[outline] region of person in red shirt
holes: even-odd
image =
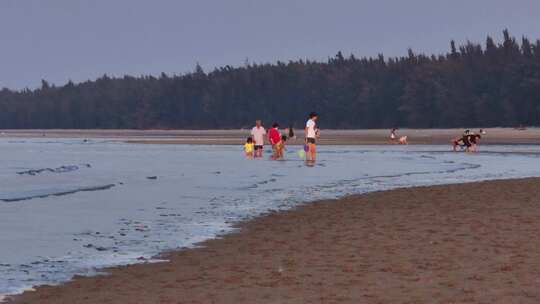
[[[279,127],[278,123],[274,123],[268,133],[268,139],[269,141],[272,146],[273,155],[272,156],[273,159],[276,159],[278,155],[277,146],[281,139],[281,135],[278,129]]]

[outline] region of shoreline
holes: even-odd
[[[52,130],[0,130],[0,138],[62,138],[85,139],[107,139],[121,142],[141,144],[201,144],[224,145],[239,145],[244,143],[245,139],[249,134],[251,130],[135,130]],[[374,145],[386,144],[391,145],[396,144],[389,140],[390,130],[382,129],[360,130],[323,130],[319,144],[326,145]],[[531,128],[524,130],[519,130],[511,128],[489,128],[484,130],[488,133],[481,139],[480,144],[540,144],[540,128]],[[440,144],[449,145],[452,138],[459,137],[464,129],[399,129],[397,135],[407,135],[410,144],[420,144],[424,145],[433,144]],[[302,144],[303,130],[296,129],[295,133],[299,138],[292,140],[291,144]]]
[[[439,301],[472,300],[480,287],[480,301],[499,300],[500,289],[496,295],[488,290],[494,284],[503,289],[499,281],[491,282],[492,273],[473,272],[459,266],[471,259],[484,266],[486,255],[496,264],[496,259],[505,256],[500,267],[492,269],[496,273],[511,274],[515,267],[523,277],[531,277],[526,269],[540,270],[526,263],[532,261],[531,254],[523,254],[520,249],[539,246],[523,239],[540,227],[532,218],[540,213],[535,191],[540,184],[540,178],[521,179],[488,181],[460,184],[406,188],[352,195],[335,200],[324,200],[302,204],[290,210],[268,213],[236,225],[236,232],[205,241],[194,248],[167,252],[158,257],[169,259],[166,263],[142,264],[105,268],[109,276],[77,277],[59,286],[38,286],[35,292],[28,292],[12,297],[7,303],[175,303],[181,298],[188,303],[273,303],[281,301],[300,303],[325,299],[341,303],[392,301],[406,296],[417,301],[435,299]],[[507,299],[534,300],[530,295],[540,298],[539,292],[527,288],[527,296],[517,294]],[[305,292],[310,290],[320,297],[318,299]],[[501,230],[496,223],[504,223],[507,227]],[[388,283],[392,288],[377,283],[372,280]],[[466,289],[466,293],[455,293],[459,288]],[[424,247],[444,247],[438,251]],[[431,250],[437,251],[433,258]],[[441,283],[434,287],[433,281]],[[505,234],[512,237],[501,238]]]

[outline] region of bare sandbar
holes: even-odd
[[[0,137],[31,138],[71,138],[88,139],[99,138],[134,143],[159,144],[198,144],[231,145],[242,144],[249,135],[251,130],[114,130],[0,130]],[[352,130],[323,130],[319,144],[327,145],[358,145],[381,144],[393,144],[389,139],[390,130],[384,129]],[[486,133],[480,142],[484,144],[540,144],[540,128],[530,128],[522,130],[511,128],[485,128]],[[463,133],[464,129],[399,129],[397,135],[406,135],[410,144],[449,144],[452,139],[458,137]],[[290,144],[298,144],[302,142],[303,130],[295,130],[298,139],[292,140]],[[470,130],[478,132],[477,128]]]
[[[337,200],[326,200],[304,205],[289,211],[271,213],[238,225],[238,232],[205,242],[198,248],[171,252],[164,255],[170,262],[134,265],[105,269],[111,275],[86,278],[79,277],[61,286],[43,286],[14,298],[12,303],[101,303],[384,303],[540,303],[540,242],[537,235],[540,230],[540,178],[525,179],[483,182],[455,185],[409,188],[351,196]]]

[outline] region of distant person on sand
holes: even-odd
[[[408,137],[406,136],[402,136],[398,138],[397,132],[397,128],[394,128],[391,130],[390,137],[391,142],[396,142],[400,144],[408,144]]]
[[[294,135],[294,130],[293,125],[290,125],[288,131],[288,137],[289,139],[293,139],[296,138],[295,133]]]
[[[454,138],[452,141],[453,147],[453,151],[456,152],[458,147],[459,147],[461,151],[465,145],[463,138],[463,137],[461,138]]]
[[[314,162],[316,158],[316,142],[318,130],[316,126],[316,122],[318,118],[318,114],[312,111],[309,115],[309,119],[306,123],[305,132],[305,144],[307,145],[306,162]]]
[[[244,148],[245,156],[248,158],[252,158],[254,153],[254,145],[252,137],[248,137],[245,144],[244,143]]]
[[[452,139],[453,151],[457,153],[458,146],[462,151],[464,147],[467,153],[470,149],[472,145],[470,141],[470,133],[471,133],[469,129],[465,130],[460,138],[456,138]]]
[[[394,128],[391,131],[390,135],[390,139],[391,141],[395,141],[397,139],[396,130],[398,129]]]
[[[268,133],[268,139],[270,143],[272,146],[272,157],[273,159],[277,159],[278,155],[278,146],[277,146],[281,139],[281,135],[278,129],[279,128],[279,124],[275,122],[272,126]]]
[[[469,141],[471,145],[468,150],[468,152],[477,152],[478,150],[478,144],[481,137],[481,135],[479,134],[470,134],[469,137]]]
[[[256,126],[251,130],[251,134],[254,142],[254,157],[262,157],[263,150],[264,146],[264,138],[266,134],[266,131],[262,125],[262,124],[261,120],[256,120]]]
[[[408,144],[408,136],[401,136],[399,139],[399,144],[406,145]]]
[[[470,131],[468,130],[466,130],[462,138],[463,143],[464,143],[466,153],[467,151],[468,153],[472,145],[470,141]]]
[[[453,147],[453,151],[457,152],[457,149],[459,146],[461,151],[464,147],[465,148],[465,152],[477,152],[479,140],[482,138],[481,134],[475,134],[469,130],[465,130],[461,138],[455,139],[452,140]]]

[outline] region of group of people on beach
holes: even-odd
[[[479,141],[483,135],[487,134],[483,129],[479,129],[479,133],[475,134],[475,133],[469,130],[465,130],[460,138],[454,138],[452,141],[453,151],[457,152],[459,147],[460,150],[465,150],[465,152],[478,152],[478,147]]]
[[[481,128],[477,134],[468,129],[463,132],[461,137],[451,139],[451,142],[453,147],[453,151],[458,152],[456,151],[474,152],[478,152],[478,146],[480,139],[487,133]],[[392,143],[403,144],[408,144],[407,140],[407,136],[397,136],[397,129],[393,128],[390,133],[390,140]]]
[[[251,132],[244,145],[244,153],[247,158],[262,158],[265,142],[269,142],[272,147],[272,154],[270,159],[275,160],[279,160],[284,158],[285,145],[288,140],[296,137],[292,126],[288,127],[287,134],[282,134],[279,129],[279,125],[276,121],[268,131],[264,128],[260,119],[256,119],[255,125],[251,130]],[[320,136],[320,132],[316,123],[318,116],[316,112],[311,112],[305,126],[304,133],[304,149],[300,151],[302,156],[305,156],[306,162],[314,162],[316,157],[316,143]],[[486,132],[482,129],[475,133],[468,129],[463,132],[461,137],[452,139],[451,142],[453,147],[453,151],[463,150],[466,152],[477,152],[479,141]],[[390,138],[391,142],[401,144],[408,144],[407,140],[408,136],[397,136],[397,128],[393,128],[390,133]]]
[[[288,134],[282,134],[279,129],[280,125],[276,122],[273,123],[271,128],[267,131],[262,125],[262,121],[258,118],[255,125],[252,129],[250,135],[247,139],[244,145],[244,151],[247,158],[262,158],[263,156],[264,145],[266,141],[270,143],[272,147],[272,152],[271,159],[276,160],[283,159],[284,157],[285,146],[288,139],[295,138],[294,131],[292,125],[288,129]],[[311,112],[305,126],[304,146],[304,150],[306,161],[311,162],[315,161],[316,153],[316,142],[320,135],[319,129],[317,127],[316,123],[318,116],[316,112]]]

